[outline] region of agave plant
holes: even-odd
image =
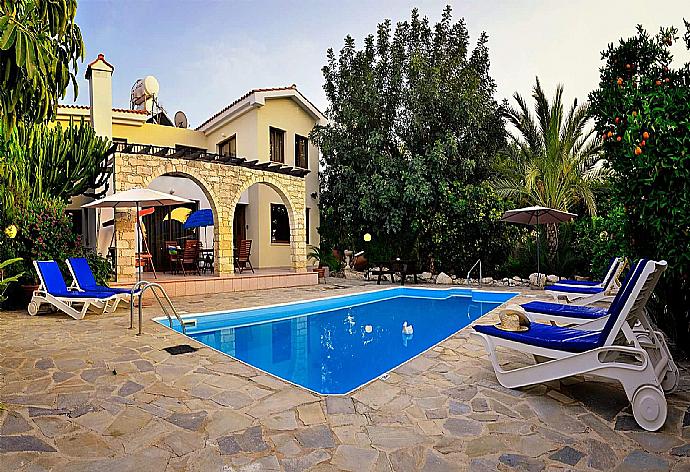
[[[527,101],[518,93],[513,95],[518,108],[508,107],[506,117],[518,133],[511,135],[511,143],[499,157],[497,167],[497,175],[493,181],[493,187],[499,195],[516,200],[525,205],[539,205],[569,212],[581,203],[591,215],[596,215],[595,192],[606,184],[608,171],[602,159],[600,143],[595,137],[595,131],[588,128],[588,103],[580,104],[575,100],[566,115],[562,98],[564,86],[558,85],[553,101],[549,102],[537,78],[533,93],[536,116],[533,116]],[[558,249],[558,226],[547,225],[547,238],[549,258],[553,259]]]

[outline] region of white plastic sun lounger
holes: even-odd
[[[120,301],[125,301],[130,304],[134,296],[140,293],[141,289],[115,288],[98,284],[86,258],[69,258],[65,261],[73,279],[72,288],[77,291],[84,292],[101,292],[105,294],[112,294],[116,296],[114,302],[105,308],[103,312],[115,312]]]
[[[641,260],[636,266],[627,285],[624,289],[623,299],[611,312],[604,327],[600,330],[585,330],[581,325],[576,329],[537,323],[532,323],[527,331],[519,332],[504,331],[494,326],[475,325],[473,336],[484,342],[499,383],[508,388],[513,388],[556,380],[575,375],[588,374],[615,380],[621,383],[632,406],[633,414],[640,427],[650,431],[657,431],[666,421],[667,405],[663,390],[672,391],[678,383],[678,371],[664,343],[650,325],[644,312],[645,305],[652,291],[655,271],[663,262]],[[498,347],[508,348],[549,360],[545,362],[505,371],[498,360],[496,351]],[[643,326],[644,334],[635,333],[631,327],[639,324]]]
[[[556,283],[560,286],[566,286],[576,288],[589,287],[602,288],[606,286],[613,275],[614,275],[619,263],[623,262],[623,258],[616,257],[611,259],[611,260],[604,276],[600,281],[590,281],[566,279],[567,280],[561,280]]]
[[[42,304],[48,304],[76,319],[83,319],[90,307],[94,307],[103,311],[107,310],[108,303],[116,301],[116,294],[92,291],[72,291],[68,289],[56,261],[33,261],[40,283],[39,287],[33,294],[32,299],[27,308],[30,315],[34,316],[38,313]],[[81,305],[81,310],[76,309],[73,305]]]
[[[610,276],[601,287],[576,286],[556,284],[545,287],[545,293],[550,295],[556,300],[564,301],[575,305],[584,306],[597,302],[604,301],[612,301],[615,295],[620,288],[620,284],[619,279],[626,265],[625,259],[620,259],[613,264],[613,270]]]

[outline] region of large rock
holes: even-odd
[[[452,284],[453,282],[452,278],[442,271],[436,278],[436,284]]]
[[[481,284],[488,285],[493,284],[494,280],[492,277],[485,277],[481,279]]]
[[[559,277],[555,275],[551,274],[546,277],[547,284],[548,283],[553,284],[558,282],[559,281]]]
[[[533,273],[529,275],[529,283],[532,285],[542,285],[545,279],[546,275],[542,273],[541,274]]]
[[[432,274],[429,272],[422,272],[422,273],[418,275],[418,278],[423,281],[428,281],[432,279]]]

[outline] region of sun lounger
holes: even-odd
[[[119,301],[131,301],[133,296],[139,293],[140,290],[134,290],[127,288],[120,288],[104,286],[98,284],[86,258],[68,258],[66,262],[73,279],[73,286],[76,290],[81,292],[88,291],[95,292],[110,293],[116,296],[116,301],[107,309],[114,312]]]
[[[612,308],[604,326],[601,330],[585,330],[580,326],[573,328],[534,323],[525,331],[514,332],[502,330],[495,326],[475,325],[473,335],[484,343],[499,382],[508,389],[556,380],[575,375],[588,374],[615,380],[621,383],[632,405],[633,415],[640,426],[649,431],[657,431],[666,421],[667,406],[663,390],[672,391],[678,383],[678,371],[663,340],[652,327],[644,312],[646,303],[650,296],[658,274],[666,265],[665,261],[660,262],[641,260],[634,269],[618,303]],[[505,371],[497,359],[497,347],[508,348],[529,354],[546,361],[536,364]],[[640,326],[643,333],[635,332],[632,326]]]
[[[613,264],[613,270],[611,276],[605,281],[605,285],[599,286],[575,286],[558,283],[550,286],[545,287],[545,291],[556,299],[582,306],[591,304],[600,301],[611,301],[620,288],[620,284],[619,279],[626,265],[626,261],[623,258]]]
[[[76,319],[83,319],[89,308],[93,307],[103,310],[108,309],[108,303],[116,301],[117,295],[111,292],[95,291],[77,291],[68,289],[58,265],[55,261],[33,261],[40,283],[39,287],[33,294],[32,299],[28,306],[28,311],[31,316],[38,314],[41,304],[46,303]],[[82,305],[81,311],[74,308],[75,304]]]
[[[581,287],[605,287],[608,283],[609,279],[615,274],[616,269],[618,265],[623,259],[615,257],[611,259],[609,265],[605,274],[601,281],[589,281],[581,280],[565,279],[558,281],[558,285],[564,286]]]

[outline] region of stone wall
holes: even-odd
[[[209,200],[214,217],[214,238],[215,274],[220,275],[233,274],[233,219],[235,207],[243,191],[255,184],[262,183],[271,187],[280,195],[288,210],[291,229],[291,253],[292,267],[298,272],[306,271],[305,182],[303,178],[237,166],[193,160],[164,158],[150,155],[126,154],[119,153],[115,156],[114,179],[115,192],[138,187],[147,187],[154,178],[167,174],[188,177],[201,187]],[[135,263],[134,210],[117,210],[115,220],[117,255],[117,281],[130,280],[135,277]]]

